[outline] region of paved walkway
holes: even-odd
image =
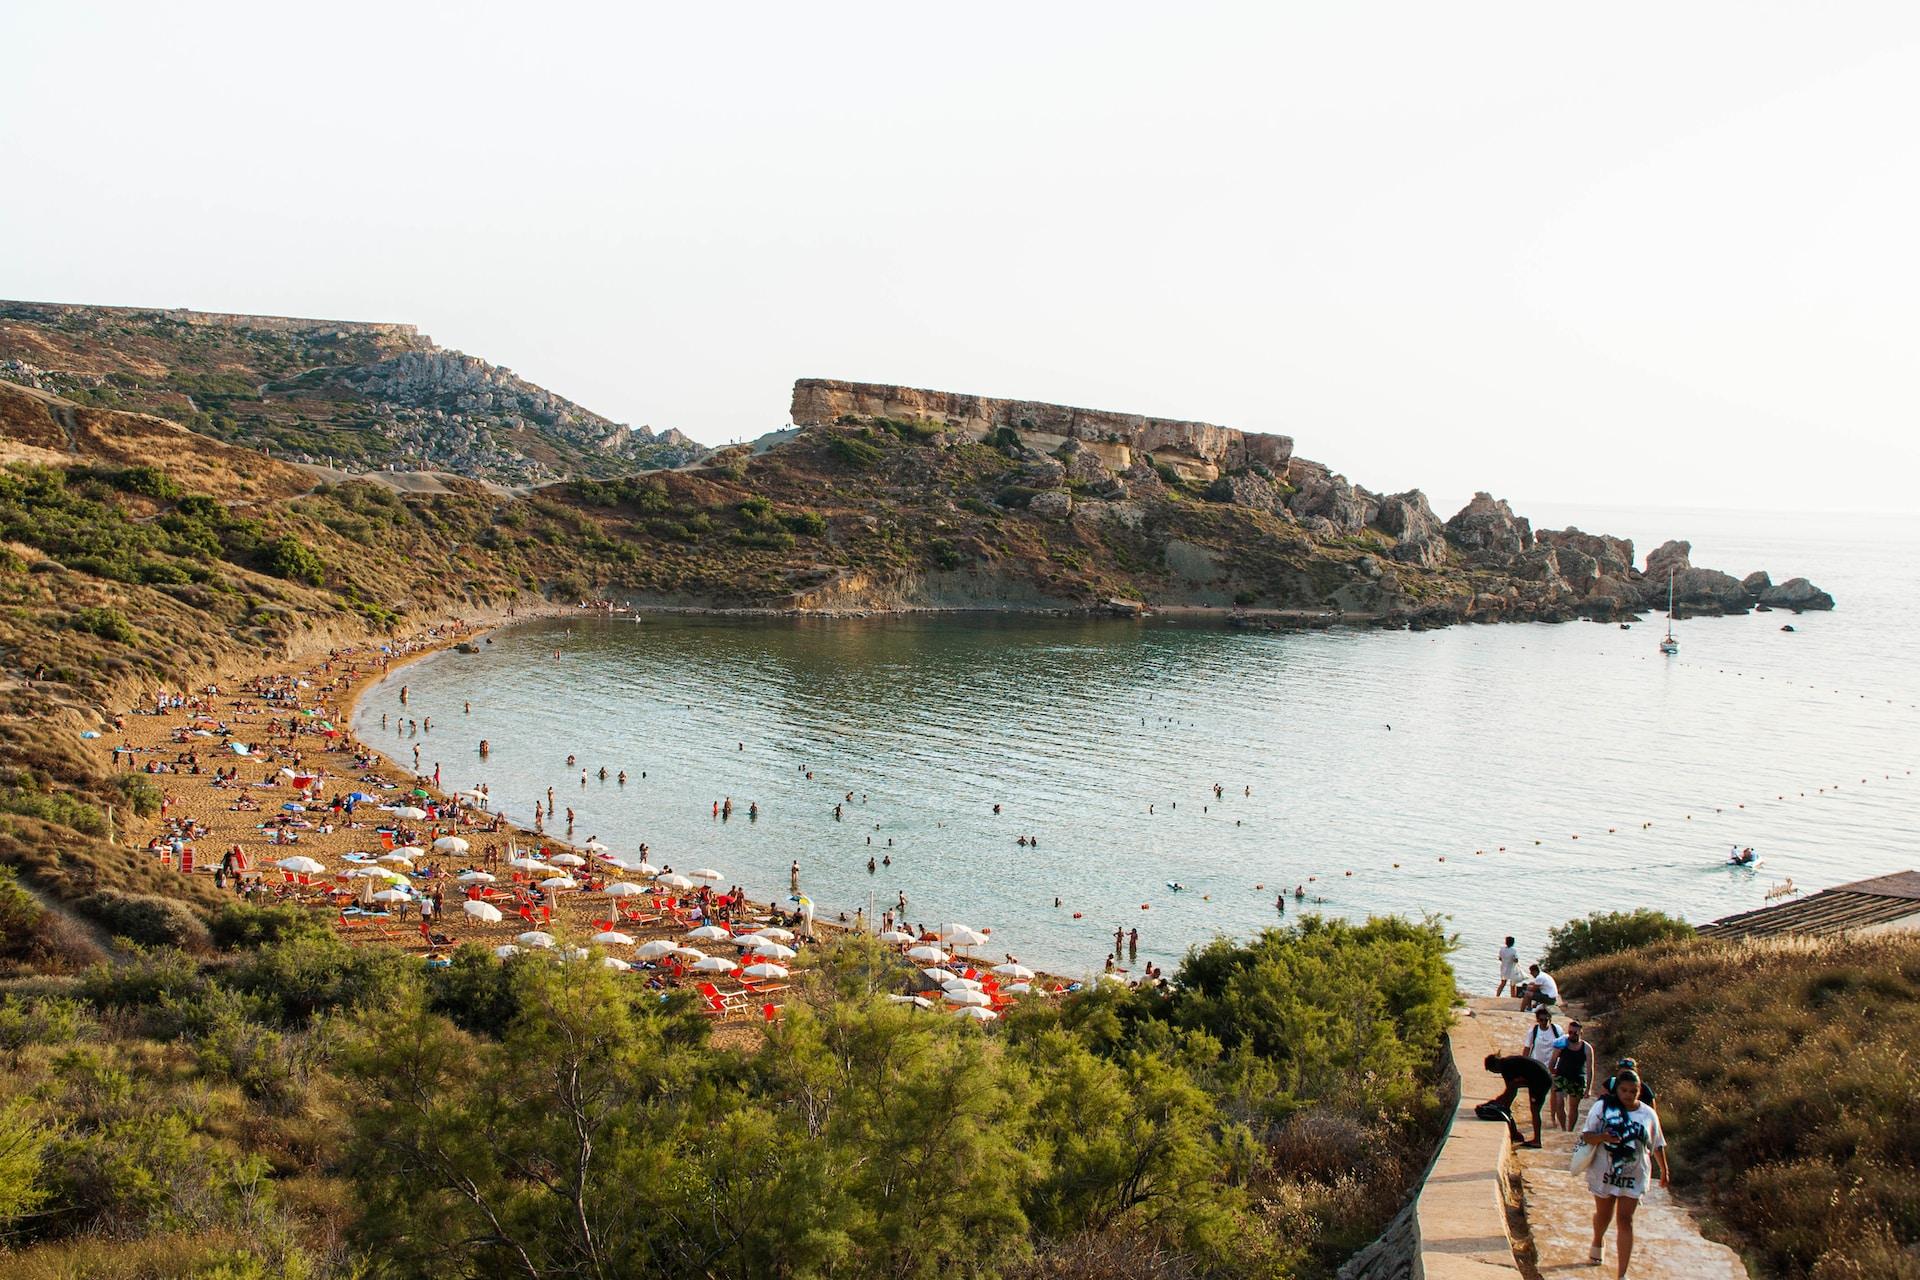
[[[1504,1126],[1478,1120],[1471,1108],[1496,1090],[1485,1089],[1486,1076],[1481,1064],[1494,1047],[1491,1027],[1471,1009],[1457,1017],[1450,1031],[1452,1057],[1462,1076],[1456,1115],[1443,1146],[1420,1191],[1417,1208],[1421,1271],[1426,1280],[1517,1280],[1521,1276],[1509,1236],[1507,1174],[1511,1166],[1508,1140]]]
[[[1605,1264],[1595,1269],[1587,1261],[1594,1203],[1583,1178],[1568,1171],[1574,1135],[1554,1130],[1549,1113],[1543,1115],[1543,1149],[1513,1149],[1524,1191],[1526,1221],[1535,1249],[1534,1264],[1543,1280],[1585,1275],[1611,1280],[1615,1263],[1614,1228],[1607,1231]],[[1747,1272],[1732,1249],[1704,1238],[1687,1208],[1655,1185],[1644,1198],[1635,1218],[1636,1240],[1630,1276],[1633,1280],[1747,1280]],[[1468,1000],[1469,1017],[1461,1018],[1502,1053],[1520,1053],[1533,1018],[1519,1011],[1515,1000],[1478,997]],[[1456,1059],[1464,1078],[1462,1103],[1469,1120],[1492,1132],[1503,1132],[1503,1126],[1471,1120],[1471,1105],[1497,1093],[1497,1078],[1485,1072],[1480,1061],[1489,1050],[1482,1048],[1470,1059],[1456,1029]],[[1514,1110],[1528,1132],[1524,1092]]]

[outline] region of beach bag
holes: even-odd
[[[1502,1107],[1498,1102],[1490,1100],[1477,1105],[1474,1109],[1476,1116],[1482,1120],[1511,1122],[1511,1118],[1506,1108]]]
[[[1570,1161],[1570,1170],[1574,1175],[1583,1174],[1594,1160],[1600,1149],[1599,1145],[1585,1141],[1579,1141],[1573,1150]]]

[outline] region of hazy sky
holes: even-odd
[[[1920,508],[1920,5],[1565,5],[831,4],[97,4],[19,0],[0,7],[1,297],[406,321],[616,418],[720,441],[781,427],[795,376],[844,377],[1075,403],[1293,433],[1300,450],[1377,489],[1423,486],[1446,508],[1478,487],[1521,498],[1771,507]]]

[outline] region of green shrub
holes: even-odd
[[[131,643],[137,639],[137,634],[124,616],[112,608],[96,606],[84,606],[75,610],[71,617],[71,625],[78,629],[118,643]]]
[[[105,819],[96,807],[74,796],[64,793],[30,790],[23,786],[0,791],[0,811],[36,818],[67,827],[82,834],[97,835],[105,831]]]
[[[1548,944],[1540,960],[1544,969],[1555,971],[1582,960],[1608,955],[1659,942],[1691,939],[1695,934],[1695,928],[1683,920],[1660,911],[1647,908],[1636,908],[1630,911],[1595,912],[1584,918],[1576,918],[1550,930]]]
[[[419,962],[392,948],[354,948],[326,930],[317,934],[297,933],[257,949],[223,979],[236,990],[255,996],[285,1025],[301,1026],[321,1012],[354,1009],[385,1002],[409,988],[418,978]]]
[[[117,937],[122,937],[142,946],[204,949],[210,940],[208,928],[193,909],[180,900],[157,895],[124,893],[116,890],[100,890],[76,901],[78,908],[98,921]]]
[[[37,900],[18,883],[14,869],[0,865],[0,958],[19,959],[32,954],[39,944],[46,913]]]
[[[203,988],[204,982],[195,963],[184,952],[169,948],[152,949],[136,947],[133,955],[117,964],[98,964],[87,970],[79,985],[80,997],[100,1010],[150,1009],[195,997]]]
[[[211,920],[210,931],[212,942],[222,950],[249,950],[299,936],[319,936],[331,932],[326,918],[292,903],[263,905],[241,902],[229,902]]]
[[[124,774],[115,779],[114,785],[137,816],[149,817],[159,813],[164,797],[161,788],[144,774]]]
[[[326,566],[319,556],[298,539],[289,535],[281,537],[269,545],[264,553],[263,568],[275,576],[317,587],[323,585],[326,579]]]
[[[827,448],[831,456],[848,468],[854,470],[867,470],[878,464],[884,455],[883,450],[869,441],[853,435],[839,434],[829,440]]]
[[[789,514],[783,517],[783,522],[788,530],[799,536],[816,537],[823,536],[827,531],[828,525],[826,520],[819,512],[805,512]]]

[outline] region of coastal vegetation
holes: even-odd
[[[1587,1006],[1606,1058],[1630,1053],[1658,1092],[1658,1106],[1675,1154],[1676,1186],[1705,1206],[1711,1229],[1743,1251],[1756,1273],[1799,1280],[1912,1280],[1920,1275],[1920,1113],[1915,1106],[1914,1044],[1920,1040],[1920,936],[1895,934],[1824,939],[1655,941],[1586,960],[1559,973],[1562,988]]]
[[[1552,973],[1574,963],[1664,941],[1691,939],[1696,930],[1683,919],[1651,908],[1640,907],[1625,911],[1596,911],[1583,918],[1575,918],[1549,930],[1547,945],[1540,962]]]
[[[694,1009],[595,965],[528,957],[504,965],[472,946],[436,972],[392,949],[351,947],[299,909],[225,906],[195,951],[149,947],[67,977],[25,975],[0,984],[0,1051],[12,1064],[0,1086],[0,1264],[10,1276],[522,1276],[609,1275],[1327,1276],[1398,1209],[1437,1131],[1438,1045],[1453,1002],[1448,939],[1434,923],[1304,921],[1241,946],[1219,941],[1192,953],[1167,991],[1106,986],[1055,1002],[1026,1001],[992,1031],[885,1001],[900,972],[888,951],[857,935],[827,946],[803,973],[805,994],[750,1047],[720,1047]]]

